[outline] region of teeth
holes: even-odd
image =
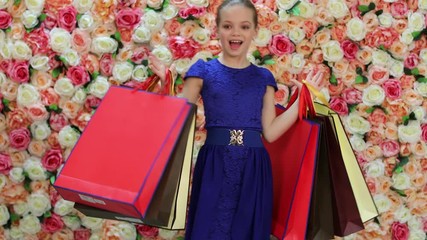
[[[242,42],[240,41],[229,41],[232,43],[240,44]]]

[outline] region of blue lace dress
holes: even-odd
[[[229,239],[238,240],[264,240],[269,239],[271,227],[272,209],[272,175],[269,155],[264,147],[253,147],[205,144],[199,152],[194,172],[188,219],[185,240],[205,240],[212,239],[225,240]],[[206,128],[209,136],[209,129],[216,128],[240,129],[262,131],[261,117],[264,94],[268,85],[273,86],[277,91],[277,86],[274,78],[270,71],[252,64],[248,68],[238,69],[227,67],[216,59],[206,62],[199,60],[187,71],[186,77],[198,77],[203,79],[203,85],[201,95],[203,99],[206,119]]]

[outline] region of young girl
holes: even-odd
[[[207,136],[205,144],[200,150],[195,167],[185,240],[229,239],[238,240],[264,240],[270,238],[272,211],[272,174],[269,156],[262,142],[262,137],[269,142],[276,140],[297,120],[298,100],[284,113],[276,117],[274,101],[274,93],[277,88],[275,80],[270,71],[250,63],[246,57],[252,40],[257,36],[257,15],[255,7],[250,0],[225,0],[218,9],[216,22],[223,53],[216,59],[206,62],[199,60],[186,72],[183,96],[195,104],[201,94],[205,109]],[[150,59],[152,69],[161,79],[165,79],[165,66],[152,55]],[[311,71],[306,79],[317,87],[322,75],[317,73],[314,77]],[[300,83],[293,81],[300,87]]]

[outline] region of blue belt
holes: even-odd
[[[209,128],[207,131],[207,136],[205,144],[216,145],[244,146],[245,147],[262,147],[264,146],[262,141],[261,134],[259,131],[239,129],[215,128]]]

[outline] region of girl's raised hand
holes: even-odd
[[[150,54],[148,58],[149,62],[149,67],[153,72],[153,73],[159,77],[162,83],[164,83],[166,78],[166,71],[167,69],[164,63],[159,60],[155,55],[151,54]]]
[[[320,71],[315,74],[313,69],[310,69],[308,73],[305,80],[314,87],[319,90],[323,77],[323,72],[320,72]],[[295,79],[291,79],[291,82],[295,84],[298,88],[299,90],[302,88],[303,84],[297,80]]]

